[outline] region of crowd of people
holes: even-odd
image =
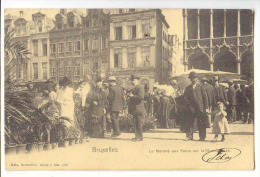
[[[180,130],[186,133],[186,140],[193,140],[193,133],[199,130],[199,136],[201,141],[206,140],[206,128],[212,128],[212,132],[215,136],[214,140],[217,140],[219,134],[223,135],[221,141],[225,140],[224,134],[230,133],[228,122],[244,121],[242,123],[249,123],[253,122],[254,102],[253,80],[247,87],[243,84],[239,85],[229,82],[229,87],[227,88],[220,84],[218,76],[215,76],[212,83],[205,77],[198,79],[198,74],[192,71],[189,75],[191,84],[184,89],[179,88],[176,80],[171,79],[164,85],[154,84],[153,88],[139,83],[140,76],[136,74],[131,75],[130,79],[133,85],[133,89],[126,89],[118,85],[116,76],[110,76],[105,80],[97,76],[93,82],[87,79],[80,81],[75,90],[71,81],[65,77],[56,84],[52,81],[46,81],[47,89],[46,96],[51,100],[60,103],[59,116],[68,118],[70,121],[64,122],[67,127],[72,126],[88,132],[90,137],[99,138],[103,138],[107,136],[108,129],[112,129],[112,137],[117,137],[121,135],[119,123],[119,115],[125,110],[133,116],[135,131],[135,136],[132,141],[143,141],[142,118],[146,115],[155,117],[159,128],[171,128],[176,126],[176,121],[180,126]]]

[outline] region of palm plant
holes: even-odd
[[[5,66],[5,80],[10,79],[8,80],[12,80],[14,78],[17,71],[17,66],[18,68],[20,67],[29,60],[28,55],[29,54],[30,54],[29,50],[27,48],[26,44],[16,41],[15,42],[14,35],[14,29],[7,26],[4,30],[5,34],[4,39],[4,46]]]
[[[20,42],[16,42],[14,39],[14,29],[7,26],[4,30],[5,33],[4,40],[5,72],[5,132],[7,144],[13,142],[18,143],[22,143],[26,139],[21,135],[27,134],[28,126],[31,122],[30,118],[30,114],[34,111],[33,107],[31,106],[31,102],[34,97],[33,93],[27,93],[20,91],[16,91],[14,86],[12,82],[15,77],[17,71],[17,67],[19,67],[30,59],[28,57],[29,52],[26,45]],[[17,130],[24,130],[23,132]]]

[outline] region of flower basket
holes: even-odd
[[[45,144],[44,145],[44,149],[42,150],[46,151],[50,151],[52,148],[52,144],[48,143],[47,143]]]
[[[44,144],[44,142],[39,142],[38,145],[38,152],[42,152],[44,147],[45,142]]]
[[[13,154],[11,155],[15,154],[16,154],[16,144],[7,144],[9,145],[5,145],[5,153],[9,155]]]
[[[52,143],[52,149],[55,149],[58,143]]]
[[[69,145],[69,140],[65,140],[64,143],[64,147],[68,147]]]
[[[69,141],[69,145],[72,146],[75,144],[75,140],[74,139],[70,139]]]
[[[78,144],[79,143],[79,139],[77,137],[75,140],[75,144]]]
[[[26,151],[26,144],[20,144],[16,145],[16,154],[24,154]]]
[[[27,153],[33,152],[37,152],[38,150],[38,144],[36,143],[28,143],[26,146]]]

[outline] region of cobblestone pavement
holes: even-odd
[[[66,169],[74,170],[93,169],[178,169],[252,169],[254,153],[253,145],[254,143],[253,124],[248,124],[234,123],[229,125],[232,133],[226,136],[225,142],[213,142],[214,134],[211,133],[211,129],[207,129],[207,137],[205,142],[198,141],[199,137],[197,132],[194,136],[194,141],[184,141],[186,135],[176,128],[172,129],[155,129],[144,133],[144,141],[138,142],[133,142],[130,140],[134,137],[134,133],[122,133],[121,136],[115,138],[109,137],[102,139],[98,139],[90,138],[88,143],[78,144],[64,148],[56,148],[50,151],[39,152],[41,153],[18,155],[12,156],[6,155],[6,168],[18,170],[22,169],[40,169],[38,170],[55,169],[59,170]],[[209,151],[222,148],[234,148],[240,150],[241,154],[224,163],[207,163],[201,159]],[[235,156],[232,152],[229,156]],[[10,166],[16,164],[19,166]],[[219,140],[222,139],[220,135]]]

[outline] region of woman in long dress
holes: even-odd
[[[90,115],[89,122],[89,130],[90,136],[96,138],[100,138],[104,137],[103,122],[104,124],[104,114],[106,113],[107,103],[108,103],[107,100],[106,93],[103,91],[102,86],[102,82],[101,78],[97,78],[96,80],[96,84],[89,95],[89,100],[88,100],[90,105],[89,108],[89,117]]]
[[[69,119],[70,121],[71,122],[65,121],[64,122],[65,126],[69,127],[71,126],[75,126],[74,111],[74,107],[73,92],[72,83],[68,78],[64,77],[59,83],[60,87],[59,91],[57,95],[57,100],[61,105],[61,110],[60,115],[61,117],[65,117]]]

